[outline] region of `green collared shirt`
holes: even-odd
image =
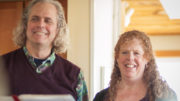
[[[37,73],[41,73],[48,68],[53,64],[55,59],[56,59],[55,53],[53,51],[51,54],[47,59],[43,60],[41,64],[39,65],[37,65],[35,61],[36,59],[31,56],[28,51],[26,47],[23,47],[23,50],[25,54],[31,65],[35,68]],[[77,94],[78,98],[77,101],[88,101],[88,94],[87,87],[85,82],[84,77],[82,73],[82,72],[81,70],[78,76],[78,83],[76,89]]]

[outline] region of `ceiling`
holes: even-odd
[[[161,3],[163,7],[168,15],[170,19],[180,19],[180,13],[179,12],[180,8],[179,4],[180,6],[180,0],[160,0]]]
[[[149,34],[150,35],[180,35],[180,19],[170,19],[163,7],[160,1],[158,0],[122,0],[122,2],[127,2],[129,6],[127,7],[129,8],[133,8],[134,10],[134,11],[130,19],[130,22],[128,26],[126,27],[125,28],[126,31],[129,30],[135,29],[143,31]],[[166,4],[167,6],[167,3]]]

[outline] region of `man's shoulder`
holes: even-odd
[[[21,51],[21,48],[14,50],[4,54],[1,56],[3,59],[6,59],[16,55]]]
[[[69,82],[76,81],[77,84],[78,80],[77,82],[78,78],[79,73],[80,75],[80,68],[71,62],[61,57],[56,55],[56,60],[55,58],[54,65],[53,64],[55,73],[57,73],[57,75],[66,75],[62,77],[65,77],[71,81]]]
[[[76,65],[70,61],[61,57],[62,56],[56,55],[56,62],[57,62],[62,65],[66,67],[67,68],[72,68],[76,69],[80,71],[80,68]]]
[[[14,50],[10,52],[5,54],[0,57],[2,62],[3,62],[4,66],[10,70],[11,68],[12,70],[13,71],[12,67],[13,69],[15,65],[15,64],[19,63],[17,62],[22,63],[21,59],[22,60],[21,56],[22,58],[21,54],[22,56],[20,49],[15,49],[17,50]]]

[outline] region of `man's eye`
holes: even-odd
[[[53,23],[54,22],[50,19],[45,19],[45,22],[49,24]]]
[[[39,20],[37,19],[39,18],[34,17],[30,20],[34,22]]]
[[[124,51],[122,52],[120,53],[122,54],[128,54],[128,52]]]

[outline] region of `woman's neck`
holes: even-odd
[[[122,101],[138,101],[145,97],[145,96],[147,92],[147,87],[146,85],[142,80],[138,81],[130,81],[132,82],[128,81],[122,81],[124,80],[120,81],[119,85],[118,86],[116,94],[117,92],[117,94],[115,98],[115,101],[119,101],[120,98]]]
[[[146,88],[146,85],[143,80],[133,80],[135,81],[127,80],[123,80],[123,78],[119,84],[120,89],[127,89],[131,90],[129,89],[134,90],[132,89],[136,90],[139,89]]]

